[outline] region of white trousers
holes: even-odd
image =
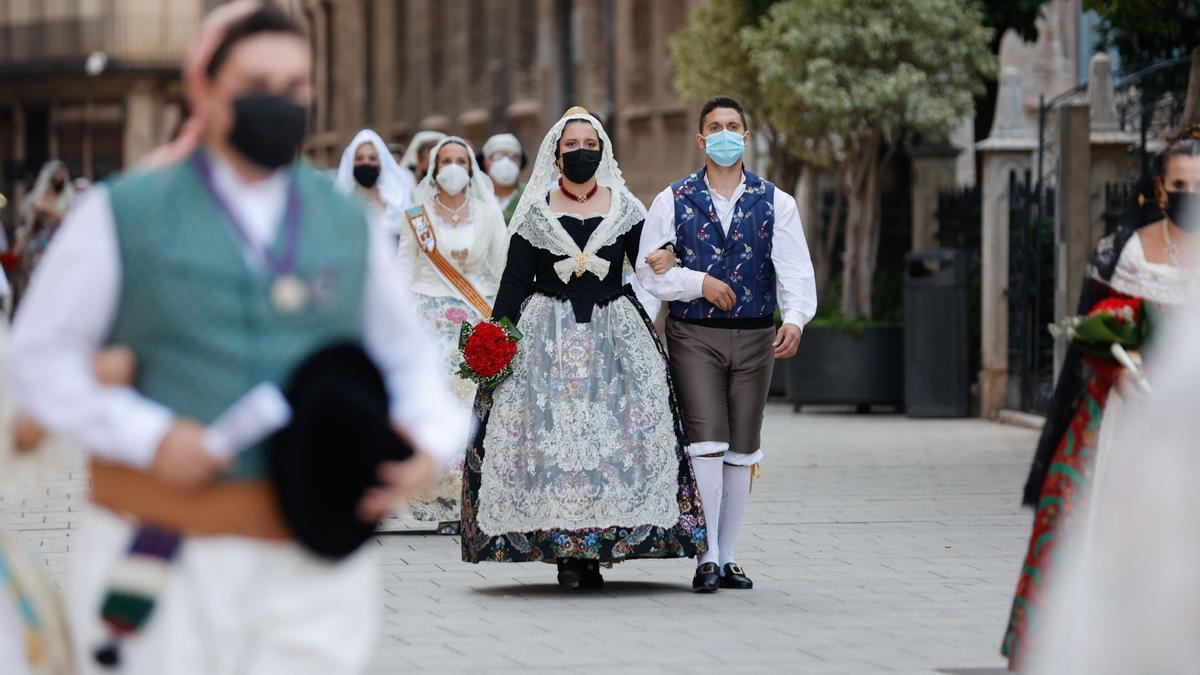
[[[339,564],[329,564],[307,553],[296,544],[259,541],[240,537],[186,538],[167,574],[167,580],[149,619],[139,632],[121,641],[119,668],[102,669],[92,653],[109,639],[99,610],[115,563],[125,555],[133,530],[131,523],[97,507],[89,515],[72,550],[65,590],[77,664],[82,675],[257,675],[352,674],[364,671],[370,659],[380,617],[375,566],[363,549]]]
[[[0,673],[7,675],[27,675],[31,672],[27,658],[24,636],[24,628],[16,602],[7,586],[0,584]]]

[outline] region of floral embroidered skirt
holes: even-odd
[[[465,302],[455,297],[435,297],[418,295],[418,310],[427,323],[435,332],[438,338],[446,371],[450,373],[457,371],[460,361],[458,342],[462,322],[479,320]],[[463,454],[436,484],[421,494],[408,501],[408,508],[413,518],[420,521],[435,521],[440,522],[457,521],[460,517],[460,499],[462,492],[462,467],[466,452],[464,447]],[[461,400],[469,404],[475,395],[476,385],[452,374],[451,379],[452,387]]]
[[[1022,565],[1009,622],[1001,651],[1008,658],[1010,670],[1019,670],[1028,659],[1036,641],[1040,604],[1052,582],[1053,563],[1063,557],[1058,551],[1068,528],[1079,522],[1077,516],[1085,512],[1095,468],[1100,428],[1112,380],[1108,377],[1094,377],[1052,459],[1038,505],[1027,553]]]
[[[576,323],[570,302],[537,293],[526,302],[519,326],[524,335],[515,359],[513,374],[488,397],[480,396],[475,405],[485,421],[468,455],[464,473],[462,544],[464,561],[551,562],[563,557],[605,561],[695,556],[707,548],[705,525],[663,351],[650,323],[631,291],[595,308],[590,323]]]

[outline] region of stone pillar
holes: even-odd
[[[126,98],[126,114],[123,145],[123,165],[130,166],[136,163],[145,155],[157,146],[159,98],[149,81],[134,83]]]
[[[1091,59],[1088,91],[1090,106],[1090,163],[1089,202],[1091,226],[1089,235],[1093,244],[1104,235],[1105,189],[1107,184],[1131,182],[1137,167],[1136,158],[1130,151],[1138,139],[1138,135],[1121,130],[1113,89],[1110,58],[1104,54],[1097,54]],[[1069,297],[1068,308],[1073,312],[1075,300]]]
[[[989,137],[975,146],[982,159],[981,186],[982,190],[981,371],[979,375],[981,413],[986,416],[994,414],[1004,403],[1007,393],[1008,367],[1008,305],[1007,292],[1009,280],[1009,177],[1012,172],[1022,175],[1031,167],[1037,143],[1023,111],[1020,74],[1016,68],[1008,67],[1002,72],[993,126]]]
[[[1196,47],[1193,51],[1184,111],[1181,117],[1181,131],[1188,129],[1191,125],[1200,124],[1200,47]]]
[[[940,191],[952,188],[957,184],[956,176],[958,148],[948,144],[915,147],[910,153],[912,164],[912,250],[917,251],[938,246],[937,229],[937,216],[938,196]]]
[[[1086,104],[1066,104],[1058,110],[1059,148],[1055,233],[1056,248],[1055,283],[1055,319],[1074,311],[1082,288],[1087,263],[1097,238],[1093,236],[1093,226],[1090,208],[1090,106]],[[1059,372],[1065,352],[1065,342],[1059,339],[1055,346],[1055,372]]]

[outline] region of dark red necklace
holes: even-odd
[[[571,192],[565,187],[563,179],[559,178],[558,185],[562,193],[566,196],[581,203],[585,203],[586,202],[597,193],[599,186],[598,182],[593,184],[592,188],[584,195],[578,195]]]

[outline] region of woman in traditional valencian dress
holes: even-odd
[[[429,130],[417,131],[411,139],[400,162],[401,169],[410,175],[415,185],[427,175],[429,166],[428,161],[429,153],[433,147],[447,136],[444,132]]]
[[[1041,605],[1056,573],[1051,562],[1062,558],[1063,539],[1087,522],[1085,514],[1090,505],[1098,455],[1117,451],[1104,443],[1120,423],[1121,396],[1114,384],[1122,378],[1120,366],[1110,360],[1088,357],[1072,346],[1068,352],[1025,488],[1024,504],[1037,509],[1027,554],[1023,562],[1002,653],[1008,657],[1010,670],[1019,670],[1038,649],[1039,617],[1046,608]],[[1200,141],[1187,137],[1168,146],[1157,160],[1154,190],[1146,206],[1160,206],[1149,218],[1142,217],[1143,209],[1132,210],[1130,222],[1099,242],[1092,256],[1078,312],[1086,315],[1100,300],[1116,294],[1137,298],[1164,309],[1187,301],[1195,289],[1192,272],[1186,268],[1179,251],[1192,244],[1193,233],[1181,226],[1178,204],[1184,201],[1179,196],[1200,191]]]
[[[369,203],[371,221],[394,237],[398,236],[405,224],[404,211],[409,207],[414,186],[411,176],[400,168],[381,137],[374,130],[362,129],[354,138],[344,151],[338,167],[335,183],[344,193],[354,192]]]
[[[63,218],[77,197],[66,164],[60,160],[51,160],[42,167],[29,194],[22,203],[12,252],[19,260],[19,267],[13,272],[12,285],[15,299],[19,302],[37,265],[57,230]]]
[[[476,163],[475,154],[467,142],[457,137],[445,137],[429,151],[429,171],[414,192],[414,208],[407,213],[400,234],[398,261],[408,277],[422,316],[439,337],[447,371],[456,371],[461,358],[457,348],[462,323],[488,319],[507,255],[507,236],[503,216],[493,198],[491,182]],[[461,464],[443,478],[433,490],[409,501],[410,511],[416,520],[438,522],[440,534],[458,534],[461,488]],[[453,378],[458,395],[467,403],[475,395],[475,387],[464,379]]]
[[[463,557],[465,561],[556,562],[559,584],[567,588],[599,588],[603,584],[598,565],[636,558],[692,557],[705,547],[706,534],[693,474],[683,447],[682,434],[663,350],[644,311],[622,279],[624,263],[637,255],[645,208],[625,187],[609,140],[598,120],[575,107],[550,130],[541,145],[530,181],[510,222],[511,246],[492,318],[513,320],[523,334],[513,365],[513,374],[490,394],[490,410],[467,460],[463,512]],[[673,264],[673,256],[662,250],[651,263],[659,273]]]

